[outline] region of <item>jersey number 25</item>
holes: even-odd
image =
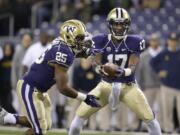
[[[56,61],[58,61],[64,63],[66,63],[67,59],[67,54],[59,52],[56,53],[56,59],[55,57]]]

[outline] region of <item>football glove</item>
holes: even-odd
[[[100,98],[95,97],[97,96],[91,95],[87,95],[86,99],[84,101],[85,103],[93,107],[101,107],[101,105],[96,101]]]
[[[125,76],[125,70],[121,68],[120,67],[117,71],[117,72],[116,76],[119,77]]]

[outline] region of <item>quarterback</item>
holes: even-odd
[[[29,135],[46,135],[47,130],[51,128],[51,105],[49,97],[47,93],[46,93],[51,86],[56,83],[58,88],[61,93],[69,97],[78,99],[93,107],[100,107],[94,95],[86,95],[82,93],[78,92],[67,84],[68,82],[67,70],[71,65],[75,57],[88,49],[92,46],[91,38],[89,38],[90,34],[86,31],[86,27],[81,21],[75,20],[70,20],[63,23],[60,29],[60,37],[54,40],[47,50],[37,59],[31,67],[29,72],[24,75],[22,79],[18,81],[17,88],[17,93],[18,97],[21,102],[22,111],[24,116],[19,116],[8,113],[3,109],[1,107],[0,114],[0,122],[4,124],[8,123],[13,124],[18,124],[25,125],[31,128],[24,134]]]
[[[109,103],[112,109],[116,109],[118,102],[121,101],[134,112],[135,112],[138,117],[146,123],[150,135],[161,135],[161,131],[160,126],[153,113],[143,93],[140,89],[136,83],[134,75],[136,66],[138,63],[140,57],[140,53],[145,49],[145,42],[140,36],[136,35],[128,35],[127,33],[130,26],[131,21],[130,17],[128,13],[125,9],[121,8],[115,8],[110,11],[107,17],[108,26],[111,34],[104,34],[93,37],[93,41],[95,42],[95,48],[101,50],[101,54],[95,56],[98,58],[97,63],[101,63],[101,65],[97,66],[96,69],[102,76],[102,81],[89,93],[99,98],[99,100],[101,107],[105,106]],[[69,135],[79,135],[85,121],[94,113],[100,110],[102,108],[93,108],[89,106],[82,102],[77,110],[76,115],[72,122],[70,126]]]

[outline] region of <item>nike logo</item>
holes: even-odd
[[[124,49],[121,49],[121,51],[126,51],[125,47]]]

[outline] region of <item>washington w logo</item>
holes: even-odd
[[[63,27],[66,29],[67,33],[72,32],[74,32],[76,28],[75,26],[69,26],[67,25]]]

